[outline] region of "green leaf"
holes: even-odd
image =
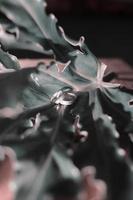
[[[31,108],[42,105],[45,103],[49,103],[55,94],[59,94],[58,92],[63,90],[63,88],[69,88],[76,96],[81,93],[88,92],[89,94],[89,105],[92,110],[93,118],[97,119],[102,113],[106,113],[112,116],[117,124],[118,130],[122,130],[127,129],[126,125],[132,121],[133,110],[131,108],[128,103],[133,98],[131,94],[123,91],[119,88],[119,84],[104,82],[104,77],[106,66],[98,61],[90,52],[84,42],[83,37],[78,44],[74,43],[66,37],[61,27],[59,30],[56,25],[56,21],[53,17],[47,15],[43,8],[43,1],[36,1],[32,2],[32,0],[22,1],[17,0],[13,2],[9,0],[5,1],[0,1],[1,6],[0,8],[15,25],[23,36],[24,41],[37,42],[45,48],[53,51],[58,61],[67,63],[64,69],[60,70],[58,66],[58,62],[54,65],[48,68],[41,64],[37,67],[37,72],[33,69],[21,70],[22,79],[26,81],[20,83],[20,79],[14,82],[11,78],[4,91],[8,91],[15,88],[16,82],[18,87],[17,86],[16,92],[11,95],[9,94],[5,96],[4,106],[9,107],[12,102],[16,104],[20,103],[26,108]],[[5,104],[9,98],[10,100],[10,104]],[[19,75],[15,72],[14,72],[14,77]],[[25,19],[23,23],[21,15]],[[115,117],[115,113],[117,113],[119,117]],[[125,121],[127,123],[120,123]],[[65,50],[65,56],[63,55]],[[21,89],[21,84],[23,85]]]
[[[44,9],[44,0],[37,1],[31,0],[22,0],[24,1],[16,0],[13,2],[10,0],[0,0],[0,9],[15,25],[18,29],[20,37],[22,33],[22,38],[17,39],[18,41],[22,41],[30,43],[34,44],[38,44],[42,46],[44,50],[53,51],[55,57],[59,62],[66,63],[71,63],[71,68],[75,68],[75,67],[79,68],[79,71],[83,72],[87,75],[95,76],[97,68],[98,63],[99,63],[97,59],[92,54],[87,47],[84,42],[84,38],[82,36],[79,41],[80,42],[75,42],[67,38],[62,28],[56,26],[57,19],[52,15],[47,15]],[[23,17],[23,22],[22,20]],[[21,49],[21,44],[20,47]]]
[[[103,167],[104,172],[103,173],[106,178],[107,183],[108,187],[108,191],[111,196],[112,199],[116,198],[119,199],[131,199],[132,193],[132,185],[133,175],[132,166],[132,162],[126,153],[126,151],[119,146],[117,141],[116,138],[118,138],[119,133],[117,131],[115,125],[107,115],[101,115],[97,121],[96,120],[95,126],[97,141],[96,139],[97,143],[98,151],[101,156]],[[123,180],[122,183],[118,177],[120,177],[123,176]]]
[[[107,82],[103,81],[105,72],[107,66],[102,63],[98,66],[97,74],[96,77],[91,77],[84,71],[80,71],[79,68],[71,68],[71,65],[66,67],[63,71],[59,73],[55,65],[48,69],[48,74],[50,74],[55,77],[59,77],[59,80],[64,80],[64,82],[69,83],[76,95],[77,94],[88,93],[89,95],[89,99],[87,103],[92,108],[92,112],[94,119],[96,119],[103,113],[105,113],[111,115],[114,119],[118,129],[120,130],[124,130],[130,121],[132,121],[133,117],[133,110],[129,103],[132,99],[133,97],[132,92],[127,90],[120,87],[120,84]],[[43,71],[46,71],[44,67]],[[86,107],[88,105],[83,105]]]
[[[132,199],[132,182],[133,180],[132,161],[129,156],[124,149],[119,146],[118,140],[119,134],[114,123],[113,123],[111,118],[107,115],[100,115],[97,119],[92,122],[91,120],[91,124],[92,129],[89,135],[89,136],[88,140],[84,143],[79,144],[74,154],[74,162],[78,167],[82,168],[88,165],[92,165],[96,167],[97,171],[97,177],[105,181],[106,185],[107,183],[108,192],[107,196],[112,198],[113,199],[117,198],[118,199]],[[122,182],[120,178],[120,177],[122,176],[123,177]]]
[[[78,145],[75,145],[81,140],[76,140],[82,131],[86,131],[90,136],[83,147],[85,151],[79,161],[80,163],[79,167],[83,166],[80,161],[85,159],[84,163],[90,164],[92,160],[98,171],[98,175],[105,179],[109,187],[112,196],[115,198],[115,189],[111,187],[115,182],[115,174],[118,180],[117,172],[121,171],[118,175],[122,176],[124,171],[125,182],[128,186],[128,181],[130,166],[125,157],[120,155],[121,152],[116,141],[119,135],[112,123],[109,122],[109,117],[102,114],[104,113],[113,117],[117,129],[121,134],[129,132],[129,126],[132,122],[133,116],[133,111],[129,103],[133,98],[132,91],[124,90],[116,83],[111,83],[104,80],[106,66],[98,61],[88,49],[84,42],[83,36],[77,43],[67,38],[62,28],[56,25],[57,19],[52,15],[47,15],[42,0],[37,1],[29,0],[0,0],[0,10],[11,20],[13,27],[3,29],[3,33],[0,37],[4,44],[7,37],[10,42],[9,46],[13,44],[17,49],[20,43],[20,49],[25,49],[29,43],[29,50],[33,47],[35,51],[51,54],[58,61],[48,66],[39,63],[37,67],[23,69],[19,69],[17,62],[13,60],[12,56],[0,50],[0,61],[6,73],[0,74],[1,85],[0,86],[0,107],[1,143],[12,146],[16,151],[18,157],[25,160],[24,158],[30,160],[30,167],[26,167],[25,171],[27,170],[32,178],[31,182],[27,174],[20,176],[18,183],[18,189],[17,198],[34,200],[39,199],[44,199],[45,193],[55,194],[59,194],[58,187],[61,188],[62,181],[79,179],[79,171],[75,176],[72,172],[77,170],[66,153],[68,149],[73,153]],[[59,68],[59,63],[64,63],[63,69]],[[117,199],[123,195],[118,191]],[[6,68],[16,69],[14,71],[6,70]],[[18,113],[18,107],[21,107],[21,113]],[[124,187],[120,187],[120,191],[124,191]],[[13,116],[6,116],[10,112]],[[93,155],[89,157],[92,149]],[[84,155],[88,155],[87,159]],[[119,187],[118,181],[117,188]]]
[[[40,1],[26,0],[21,1],[17,0],[13,2],[9,0],[10,1],[5,1],[7,2],[1,0],[0,2],[1,6],[1,11],[5,13],[10,20],[17,25],[20,29],[20,30],[24,31],[28,39],[31,40],[38,42],[38,41],[42,43],[44,41],[46,47],[44,48],[49,49],[51,49],[50,45],[62,45],[62,43],[64,47],[67,43],[62,36],[61,38],[60,35],[56,27],[56,19],[52,16],[54,15],[47,16],[45,12],[44,11],[44,1]],[[22,15],[23,17],[23,24],[22,21]]]
[[[15,56],[5,52],[5,51],[2,50],[2,48],[0,48],[0,62],[3,66],[3,70],[4,68],[4,67],[8,69],[11,69],[16,70],[20,69],[20,65],[19,62]]]
[[[56,115],[56,119],[46,120],[45,125],[43,118],[46,114],[46,110],[42,115],[42,120],[43,124],[38,126],[40,127],[36,129],[36,137],[29,137],[29,140],[25,139],[20,141],[21,142],[16,142],[15,146],[18,148],[23,147],[23,151],[25,151],[24,155],[17,154],[19,158],[23,158],[22,164],[22,168],[19,169],[19,174],[16,180],[17,187],[16,200],[19,196],[22,199],[43,199],[47,195],[54,195],[65,194],[65,190],[63,191],[58,190],[58,184],[60,188],[60,186],[67,183],[72,185],[69,192],[71,196],[74,189],[74,195],[78,188],[77,186],[80,180],[80,174],[78,170],[74,165],[62,145],[60,147],[60,142],[59,138],[61,133],[60,132],[60,127],[62,123],[61,122],[63,118],[62,114],[62,109],[64,109],[62,105],[59,110],[58,116]],[[50,134],[46,132],[49,122],[54,121],[54,126],[52,127],[50,122]],[[49,113],[53,118],[53,114],[49,108]],[[32,179],[28,179],[29,175],[32,176]],[[25,162],[25,158],[28,158],[28,162]],[[9,144],[11,146],[11,140]],[[22,148],[20,152],[22,154]],[[28,166],[25,169],[24,166]],[[14,149],[14,143],[13,146]],[[32,132],[33,134],[33,129]],[[30,141],[30,146],[29,144]],[[16,151],[17,153],[17,148]],[[75,190],[76,187],[76,191]]]
[[[20,31],[17,26],[16,26],[9,21],[10,22],[6,22],[0,21],[1,24],[0,25],[1,30],[0,33],[0,39],[1,43],[4,48],[14,52],[14,50],[16,54],[18,50],[20,54],[22,53],[21,57],[22,55],[22,58],[24,53],[25,55],[25,51],[28,52],[27,58],[28,56],[29,58],[29,52],[32,52],[40,54],[44,56],[45,55],[50,54],[50,52],[45,51],[41,45],[37,43],[30,41],[25,40],[25,32],[24,34],[22,30],[20,33]]]
[[[51,152],[48,158],[46,160],[45,157],[39,162],[23,161],[22,163],[20,160],[19,174],[16,178],[17,189],[16,198],[21,200],[26,199],[33,199],[31,200],[41,199],[39,200],[46,198],[46,196],[51,195],[49,196],[54,196],[63,194],[68,196],[68,192],[69,192],[71,195],[74,189],[74,193],[78,192],[77,191],[77,186],[80,182],[80,174],[78,169],[76,168],[71,160],[66,154],[60,147],[55,147]],[[66,187],[64,191],[58,191],[58,189],[53,190],[53,188],[55,188],[59,185],[60,188],[64,183],[67,184],[67,181],[72,186],[68,191],[67,186],[68,185],[65,185]],[[67,192],[65,192],[66,189]]]

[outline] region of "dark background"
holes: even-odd
[[[133,65],[133,0],[47,0],[48,8],[48,12],[53,12],[57,16],[59,23],[64,29],[67,35],[74,39],[78,39],[81,35],[85,36],[87,44],[89,48],[97,57],[106,58],[119,58],[125,61],[131,65]]]

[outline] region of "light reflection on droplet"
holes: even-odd
[[[51,101],[55,103],[55,104],[59,104],[67,106],[67,105],[71,105],[74,101],[76,98],[76,94],[72,93],[74,92],[68,91],[65,89],[66,90],[61,90],[57,92],[52,96]]]

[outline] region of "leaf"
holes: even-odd
[[[20,167],[19,171],[19,175],[17,176],[16,183],[18,187],[17,188],[16,199],[21,199],[19,200],[28,199],[33,199],[31,200],[41,199],[39,200],[46,198],[47,195],[53,196],[60,195],[58,194],[68,195],[68,193],[66,192],[72,193],[75,188],[77,193],[77,185],[79,184],[80,180],[80,174],[78,170],[64,151],[58,147],[57,147],[52,150],[52,151],[46,161],[44,157],[41,163],[37,162],[26,161],[20,162],[21,169]],[[55,188],[59,185],[62,186],[65,182],[66,189],[61,191],[57,191],[59,189],[53,190],[54,186]],[[67,180],[69,185],[70,183],[72,186],[69,190],[69,192],[67,188]]]
[[[19,62],[15,56],[5,52],[0,48],[0,63],[5,67],[8,69],[8,68],[11,69],[17,70],[21,68],[20,67]]]
[[[56,65],[52,66],[48,69],[47,69],[42,66],[41,69],[42,72],[47,73],[52,76],[57,78],[67,84],[71,87],[75,94],[88,93],[89,97],[88,104],[92,110],[92,112],[94,119],[96,119],[103,113],[105,113],[111,115],[114,119],[116,123],[119,130],[123,130],[125,129],[127,124],[132,120],[133,116],[133,110],[129,103],[132,99],[133,97],[132,92],[127,90],[123,90],[120,86],[120,84],[115,83],[111,83],[103,81],[105,72],[107,66],[102,63],[100,64],[102,65],[98,65],[97,76],[95,77],[90,77],[86,72],[86,76],[84,71],[82,72],[77,68],[71,68],[71,66],[67,66],[63,71],[59,72],[58,67],[57,69]],[[86,108],[87,104],[83,106]]]
[[[32,128],[32,138],[31,136],[19,139],[18,135],[20,134],[17,128],[19,125],[19,119],[16,120],[18,126],[14,127],[14,122],[12,122],[10,130],[5,134],[4,139],[8,140],[3,140],[2,144],[5,144],[13,148],[17,154],[17,158],[21,159],[20,166],[22,163],[22,168],[19,168],[19,174],[16,180],[17,187],[16,198],[20,197],[20,199],[43,199],[45,195],[49,194],[52,195],[57,195],[59,191],[54,189],[59,185],[66,184],[67,182],[72,184],[71,188],[67,190],[71,194],[74,189],[74,196],[75,194],[75,186],[77,191],[77,184],[79,184],[80,179],[80,175],[78,170],[73,164],[69,157],[67,155],[64,149],[60,149],[60,147],[55,147],[58,146],[58,138],[60,134],[59,130],[62,118],[62,111],[58,117],[54,109],[51,113],[51,109],[47,107],[49,114],[48,114],[46,109],[42,109],[46,107],[40,107],[42,122],[41,120],[36,129],[35,127],[35,136]],[[20,115],[20,119],[24,119],[34,115],[39,109],[33,109],[25,114]],[[43,119],[46,117],[52,117],[52,119]],[[14,131],[16,130],[17,134],[14,138]],[[46,132],[49,127],[50,125],[50,131]],[[33,176],[29,180],[29,175]],[[61,194],[65,194],[65,189]],[[28,162],[26,161],[28,158]],[[26,168],[23,167],[26,166]]]
[[[0,88],[0,104],[1,108],[8,107],[16,107],[17,104],[21,104],[23,100],[21,99],[24,99],[23,94],[24,90],[28,87],[28,83],[30,83],[30,79],[29,81],[30,76],[35,69],[23,69],[21,70],[0,74],[1,83]],[[25,105],[24,101],[22,105],[25,106],[24,103]]]
[[[1,83],[0,88],[0,94],[1,116],[0,123],[5,128],[1,129],[1,140],[2,144],[7,144],[14,147],[19,158],[25,158],[32,162],[29,173],[33,179],[30,181],[28,177],[24,177],[20,181],[18,197],[31,200],[44,198],[43,193],[47,192],[54,194],[60,192],[56,186],[72,176],[72,180],[76,180],[70,170],[75,168],[66,153],[68,149],[73,153],[78,145],[76,145],[75,138],[80,132],[85,131],[90,135],[92,140],[89,137],[85,145],[91,144],[91,146],[84,146],[85,151],[79,161],[81,166],[81,160],[85,159],[84,163],[94,163],[98,170],[98,175],[105,179],[109,186],[110,196],[118,199],[123,196],[123,192],[125,188],[117,183],[118,193],[113,187],[115,180],[115,174],[118,180],[124,173],[124,180],[126,187],[129,183],[128,178],[131,174],[129,168],[130,166],[123,154],[116,141],[119,135],[115,128],[109,121],[109,117],[102,115],[105,113],[113,117],[117,127],[121,134],[125,133],[132,121],[133,112],[129,103],[133,98],[132,93],[127,90],[123,91],[119,84],[104,81],[106,66],[98,61],[90,52],[84,42],[83,36],[77,43],[67,38],[62,28],[57,26],[55,17],[52,15],[47,15],[43,8],[43,1],[23,0],[24,1],[17,0],[13,1],[9,0],[0,0],[0,9],[12,22],[13,28],[4,29],[13,36],[13,43],[21,43],[20,50],[26,45],[30,44],[29,48],[38,46],[37,51],[47,51],[51,54],[51,50],[57,62],[48,66],[41,64],[33,68],[21,69],[11,72],[0,74]],[[12,62],[11,68],[15,68],[16,64],[9,55],[2,52],[1,61],[6,70]],[[10,107],[11,115],[20,104],[22,107],[22,113],[12,117],[6,116],[6,109]],[[60,62],[64,63],[62,70],[59,66]],[[6,41],[1,33],[1,41]],[[94,153],[92,157],[88,157],[91,153],[90,149]],[[54,115],[53,119],[50,115]],[[87,159],[84,155],[88,155]],[[76,177],[79,177],[77,172]]]
[[[128,156],[124,150],[120,148],[115,138],[117,138],[117,131],[115,125],[115,124],[110,121],[110,118],[105,115],[101,116],[101,118],[100,116],[95,125],[97,134],[97,140],[99,144],[99,150],[105,159],[104,159],[108,174],[107,177],[110,176],[108,184],[110,184],[108,188],[109,188],[112,199],[116,198],[121,199],[131,199],[132,193],[131,184],[132,186],[133,177],[132,166],[132,162]],[[119,178],[122,174],[123,178],[122,184]],[[107,158],[108,155],[108,160]]]
[[[52,76],[47,73],[43,73],[38,69],[40,68],[25,68],[27,69],[22,69],[14,72],[10,72],[2,74],[0,74],[1,83],[0,88],[0,104],[1,108],[8,107],[16,107],[16,105],[21,104],[24,109],[31,108],[32,108],[43,105],[50,102],[53,95],[64,87],[69,87],[69,83],[68,86],[65,81],[58,80],[58,78]],[[53,87],[53,83],[56,83],[55,87]]]
[[[47,144],[49,137],[51,137],[52,132],[55,126],[57,117],[57,112],[53,104],[50,103],[50,104],[37,107],[33,109],[29,109],[26,111],[24,111],[13,118],[2,118],[0,122],[1,130],[0,140],[1,144],[6,145],[16,146],[18,148],[24,147],[24,151],[27,155],[31,150],[33,151],[35,145],[35,147],[39,145],[41,146],[41,143],[45,143]],[[43,142],[42,138],[46,136],[45,140]],[[31,145],[29,146],[28,144],[30,140]],[[53,114],[50,113],[55,113]]]
[[[13,72],[8,74],[4,74],[5,78],[2,78],[1,84],[2,86],[1,91],[9,91],[13,90],[13,93],[7,92],[6,95],[1,92],[1,107],[12,107],[16,105],[22,105],[22,109],[26,109],[33,108],[43,105],[50,102],[52,97],[59,91],[65,91],[68,87],[66,94],[70,91],[71,94],[74,95],[74,101],[79,92],[80,93],[88,92],[89,98],[88,104],[91,108],[94,104],[96,109],[93,109],[93,115],[94,119],[98,118],[102,112],[106,113],[114,117],[118,130],[124,130],[132,118],[132,111],[127,103],[132,99],[132,95],[126,93],[117,88],[120,84],[114,84],[101,81],[103,80],[104,72],[106,67],[103,65],[99,66],[96,78],[90,78],[68,66],[63,71],[59,71],[56,65],[54,65],[48,68],[43,64],[39,64],[37,68],[22,69],[16,72]],[[119,118],[114,115],[115,112],[119,114]],[[125,121],[128,123],[121,123],[121,121]],[[112,94],[117,91],[117,95]],[[52,86],[54,82],[54,87]],[[8,82],[7,79],[7,75],[8,77]],[[6,99],[3,101],[2,99]],[[104,102],[106,103],[104,106]]]
[[[129,124],[132,119],[133,112],[131,108],[128,103],[132,98],[132,94],[123,91],[119,88],[119,84],[104,82],[104,77],[106,66],[98,61],[89,51],[85,44],[83,37],[77,45],[67,38],[65,34],[60,27],[61,34],[56,26],[54,19],[47,16],[43,8],[41,0],[38,4],[35,0],[31,7],[30,2],[33,0],[24,1],[20,1],[16,0],[16,2],[12,4],[13,3],[9,0],[6,1],[1,1],[1,9],[18,27],[20,32],[24,33],[25,38],[32,38],[31,42],[35,41],[35,37],[46,39],[49,45],[49,50],[53,50],[59,61],[61,62],[64,57],[62,53],[62,49],[65,47],[68,51],[65,51],[66,60],[63,60],[63,62],[68,62],[64,69],[60,70],[57,63],[49,68],[41,64],[37,68],[38,72],[34,71],[34,70],[29,73],[25,71],[28,75],[26,79],[28,82],[28,84],[23,83],[22,89],[18,88],[17,93],[13,94],[10,102],[21,103],[25,108],[32,107],[32,108],[38,105],[43,105],[44,102],[47,103],[52,99],[55,94],[59,94],[58,92],[63,90],[63,88],[70,88],[70,91],[76,96],[81,93],[88,92],[89,94],[89,105],[92,110],[92,112],[94,119],[97,119],[102,113],[106,113],[114,117],[118,130],[122,130],[127,129],[126,125]],[[54,50],[58,50],[59,45],[61,45],[61,56],[57,56],[57,52]],[[24,16],[25,19],[23,25],[22,23],[20,13]],[[80,50],[75,52],[75,48],[81,46]],[[118,113],[119,117],[115,117],[113,113]],[[13,9],[17,7],[21,10],[18,14],[18,9]],[[7,87],[10,85],[9,89],[12,85],[10,82]],[[122,121],[126,121],[126,124],[120,122]],[[44,45],[41,39],[40,44]],[[9,11],[8,7],[10,4],[11,6]],[[118,95],[113,95],[115,93],[120,94]],[[7,95],[5,99],[9,99]],[[64,100],[59,100],[58,103],[62,101]],[[4,91],[7,91],[6,87]],[[54,87],[52,86],[54,82]],[[106,103],[106,106],[103,104]],[[21,84],[17,84],[18,86]]]
[[[17,191],[16,200],[19,196],[23,199],[43,199],[45,195],[57,195],[60,190],[58,192],[58,185],[66,184],[68,180],[69,185],[72,181],[72,186],[75,192],[75,186],[77,189],[77,184],[79,184],[80,179],[80,175],[78,169],[74,166],[72,162],[66,153],[66,150],[59,145],[60,141],[58,138],[60,135],[60,128],[62,119],[62,109],[65,109],[61,106],[59,110],[58,116],[56,115],[56,119],[49,120],[55,122],[54,123],[53,129],[50,122],[51,131],[50,129],[50,134],[46,135],[46,130],[48,126],[49,121],[46,121],[46,126],[43,122],[43,125],[39,124],[39,128],[35,129],[36,133],[39,132],[36,137],[29,138],[29,140],[25,139],[20,141],[20,143],[16,142],[15,146],[18,148],[23,145],[23,151],[27,151],[23,155],[17,154],[19,158],[23,158],[24,166],[28,166],[21,172],[20,170],[19,174],[20,174],[16,180],[17,187]],[[44,110],[44,115],[42,112],[42,117],[47,114]],[[24,158],[28,158],[29,162],[27,163]],[[31,175],[33,179],[28,179],[29,175]],[[70,195],[72,192],[72,188],[70,188]],[[53,116],[49,108],[49,113]],[[65,195],[65,190],[61,192]],[[11,146],[11,140],[9,144]],[[28,167],[30,163],[30,168]],[[29,144],[30,141],[30,146]],[[17,148],[16,151],[17,153]],[[22,149],[21,152],[22,154]],[[28,170],[28,175],[27,173]]]
[[[44,9],[44,0],[37,1],[31,0],[22,0],[24,1],[16,0],[13,2],[10,0],[0,0],[0,9],[15,25],[19,29],[19,34],[22,33],[22,40],[21,38],[18,40],[22,41],[38,44],[42,46],[46,50],[52,50],[57,61],[64,63],[71,63],[71,69],[76,67],[87,75],[92,75],[93,77],[96,73],[97,65],[100,62],[92,54],[87,47],[84,42],[84,38],[82,36],[79,41],[80,42],[75,42],[67,38],[62,28],[56,26],[57,19],[52,15],[47,15]],[[22,21],[22,15],[23,17],[23,24]]]
[[[18,50],[20,53],[25,54],[25,50],[27,53],[27,51],[34,52],[40,54],[44,56],[51,53],[46,51],[42,48],[42,46],[34,42],[26,41],[22,38],[25,38],[25,34],[18,29],[19,28],[14,25],[15,24],[11,24],[11,22],[1,22],[0,27],[0,39],[1,43],[4,48],[14,52],[15,51],[16,55]],[[29,57],[29,52],[27,56]],[[21,55],[23,56],[25,55]]]
[[[28,40],[31,36],[31,39],[39,41],[40,40],[44,41],[45,44],[45,38],[46,40],[46,49],[51,49],[49,46],[51,42],[51,40],[53,41],[53,45],[57,44],[61,44],[65,42],[66,45],[68,43],[61,37],[60,37],[55,24],[56,23],[56,19],[52,15],[48,17],[44,12],[44,3],[42,0],[38,2],[38,1],[29,0],[27,1],[22,1],[16,0],[16,2],[9,1],[5,1],[7,2],[1,0],[1,11],[5,13],[6,13],[7,17],[15,23],[20,29],[24,29],[27,34]],[[22,20],[21,16],[23,16],[23,22],[22,24]],[[54,43],[54,39],[56,39],[55,41]],[[9,8],[10,6],[10,10]]]
[[[97,177],[105,181],[106,185],[107,183],[108,192],[107,196],[113,199],[117,198],[118,199],[132,199],[132,193],[133,195],[132,186],[133,177],[132,166],[132,162],[129,157],[126,153],[126,151],[119,146],[117,139],[119,135],[119,134],[114,123],[111,121],[110,116],[106,115],[100,115],[99,118],[91,123],[92,131],[89,135],[89,138],[86,143],[82,143],[78,145],[76,152],[75,150],[74,158],[74,162],[78,167],[82,168],[88,165],[92,165],[96,167],[97,171]],[[123,181],[118,177],[123,177]]]

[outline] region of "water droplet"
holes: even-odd
[[[70,105],[74,103],[72,102],[74,102],[76,98],[76,94],[69,89],[71,88],[65,88],[55,93],[51,99],[51,101],[55,103],[56,104],[66,105]]]

